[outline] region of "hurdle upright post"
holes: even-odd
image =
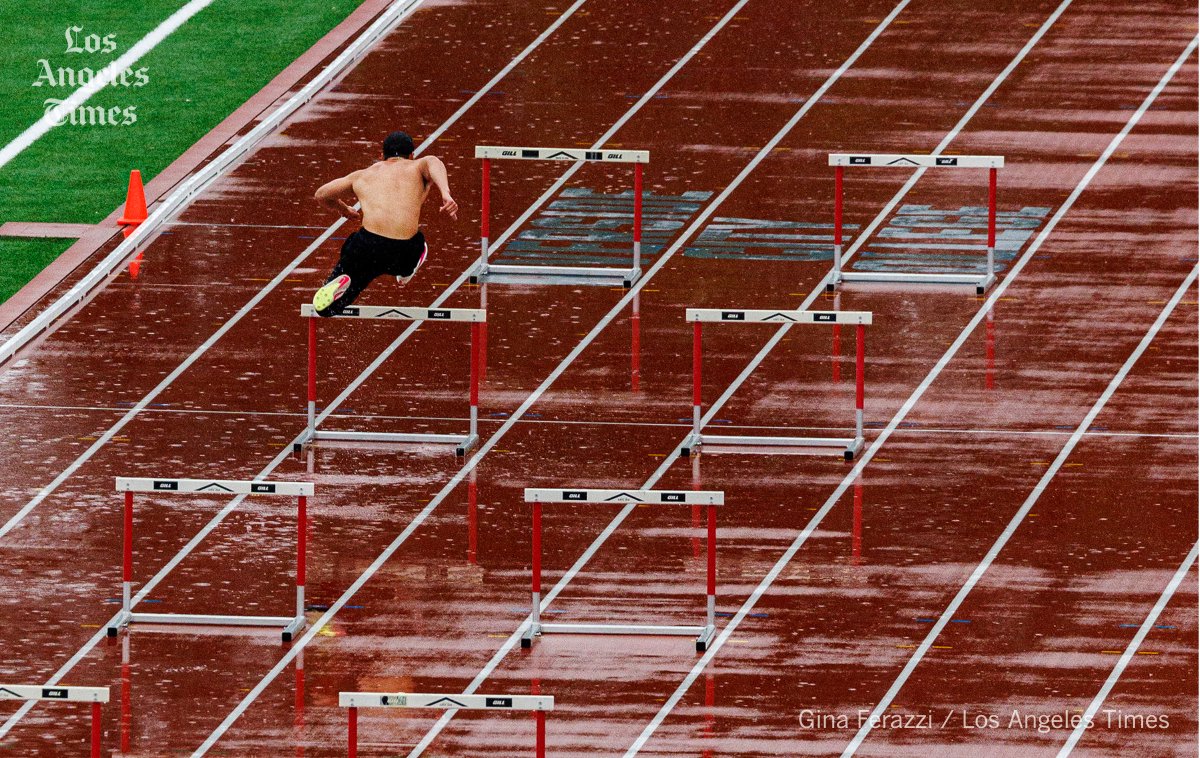
[[[297,531],[296,610],[295,614],[297,619],[303,618],[305,614],[306,555],[307,549],[307,497],[299,494],[297,508]]]
[[[693,435],[700,435],[701,421],[702,385],[701,375],[702,359],[702,325],[700,321],[695,321],[693,325]]]
[[[133,510],[133,491],[125,491],[124,496],[123,527],[123,570],[122,593],[122,610],[124,617],[128,618],[131,613],[131,589],[133,566],[132,554]]]
[[[91,705],[91,758],[100,758],[101,754],[101,750],[100,745],[102,733],[101,726],[101,702],[93,702]]]
[[[707,507],[707,626],[711,629],[715,629],[716,565],[716,506],[710,503]]]
[[[997,168],[993,167],[989,169],[988,216],[987,266],[988,279],[994,277],[995,269],[994,259],[995,255],[996,233],[996,206],[997,184]]]
[[[348,708],[348,754],[349,758],[357,758],[357,751],[358,711],[357,707],[352,706]]]
[[[308,323],[308,349],[307,372],[308,376],[307,389],[307,420],[309,437],[315,432],[315,426],[317,390],[316,386],[317,348],[317,322],[316,318],[309,318]]]
[[[860,444],[864,439],[865,376],[865,326],[859,322],[856,326],[856,444]]]
[[[490,158],[484,157],[481,164],[482,182],[481,207],[481,245],[480,274],[486,273],[488,264],[489,236],[490,194],[490,168],[491,162]]]
[[[840,280],[841,274],[841,263],[843,240],[843,194],[844,166],[838,165],[835,169],[834,228],[834,236],[832,281],[828,288],[832,289]]]
[[[546,752],[546,726],[545,711],[540,710],[535,712],[536,727],[535,750],[537,758],[545,758]]]
[[[473,321],[470,332],[470,380],[469,401],[470,405],[469,414],[469,437],[478,438],[478,415],[480,372],[481,330],[482,323]]]
[[[642,216],[643,176],[643,167],[642,163],[635,163],[634,168],[634,217],[633,240],[633,270],[641,271],[641,238]]]
[[[531,567],[532,571],[531,588],[532,605],[531,610],[531,627],[530,632],[534,635],[540,634],[540,604],[542,569],[541,565],[542,555],[542,511],[540,502],[534,502],[532,509],[532,556]]]

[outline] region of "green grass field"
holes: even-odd
[[[96,223],[123,201],[130,169],[138,168],[147,182],[357,7],[362,0],[217,0],[157,46],[133,68],[144,69],[144,85],[112,86],[94,96],[86,105],[120,109],[121,118],[130,107],[137,120],[127,125],[65,125],[57,127],[0,170],[0,221]],[[46,98],[64,99],[73,88],[51,85],[45,73],[48,64],[55,84],[61,84],[58,68],[100,70],[184,4],[185,0],[140,0],[136,4],[115,0],[58,3],[47,0],[30,0],[20,3],[0,3],[0,28],[5,29],[6,54],[0,62],[0,144],[7,144],[42,115]],[[0,303],[5,300],[71,244],[63,240],[22,240],[0,238]],[[86,53],[88,34],[94,43],[111,34],[115,51]],[[67,29],[81,27],[71,37],[84,53],[68,53]]]

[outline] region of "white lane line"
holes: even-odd
[[[1133,658],[1140,646],[1197,559],[1200,542],[1196,542],[1192,547],[1186,558],[1177,570],[1139,629],[1128,645],[1111,673],[1084,713],[1079,723],[1057,755],[1057,758],[1067,758],[1084,734],[1105,700]]]
[[[791,131],[796,125],[876,40],[908,4],[911,0],[902,0],[846,60],[804,103],[782,128],[762,147],[754,157],[662,255],[651,270],[651,274],[656,273],[666,261],[677,253],[701,228],[718,208]],[[623,508],[573,565],[545,595],[540,605],[545,610],[635,508],[631,505]],[[484,682],[518,642],[531,620],[529,616],[510,636],[464,690],[462,694],[472,694]],[[455,711],[446,711],[409,754],[410,758],[421,755],[455,715]],[[651,276],[643,276],[610,314],[585,339],[585,343],[590,342],[608,320],[627,305],[649,280]],[[674,462],[669,454],[648,482],[647,487],[659,479]]]
[[[1,537],[93,455],[158,394],[170,382],[165,381],[145,397],[86,451],[60,476],[44,489],[0,530]],[[216,333],[185,361],[188,366],[282,281],[321,244],[344,223],[345,218],[338,218],[322,234]],[[239,496],[233,500],[208,522],[204,528],[135,595],[134,603],[141,601],[213,530],[239,505],[243,498]],[[477,102],[538,45],[547,37],[543,33],[508,64],[443,124],[444,126],[458,120],[465,112],[466,105]],[[54,686],[98,644],[106,638],[104,626],[46,681],[46,686]],[[35,705],[37,701],[27,701],[0,726],[0,738],[6,735]],[[265,477],[286,459],[291,447],[290,442],[256,478]],[[587,0],[578,0],[563,15],[573,13]],[[423,151],[432,144],[432,140],[425,140],[416,152]],[[550,28],[555,29],[562,24],[559,16]],[[332,404],[322,419],[335,408]],[[182,372],[183,365],[172,376]],[[439,128],[438,135],[445,129]]]
[[[1197,41],[1194,37],[1184,53],[1168,71],[1085,175],[1028,249],[1014,264],[1010,272],[997,286],[954,342],[861,457],[748,598],[647,727],[626,755],[634,755],[662,722],[773,583],[786,566],[869,463],[875,454],[897,429],[918,401],[966,342],[970,334],[982,324],[986,315],[1049,237],[1095,176],[1165,87],[1196,47]]]
[[[122,72],[134,66],[137,62],[171,34],[203,9],[212,4],[213,0],[192,0],[172,14],[124,53],[102,69],[85,85],[78,88],[59,105],[51,109],[0,150],[0,169],[8,163],[70,115],[95,94],[106,88]]]
[[[1083,433],[1099,414],[1122,383],[1127,375],[1158,333],[1187,291],[1196,281],[1200,266],[1196,266],[1191,272],[1086,415],[1027,498],[927,634],[885,695],[842,753],[843,758],[853,755],[872,730],[874,722],[885,712],[938,637],[1019,527],[1083,437]]]

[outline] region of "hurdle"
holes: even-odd
[[[470,270],[470,283],[474,284],[489,279],[501,283],[541,284],[560,283],[608,283],[619,280],[624,288],[631,288],[641,275],[641,241],[643,186],[643,165],[649,163],[649,152],[640,150],[592,150],[569,148],[538,148],[487,146],[476,146],[475,157],[481,160],[482,181],[481,254],[479,263]],[[634,163],[634,195],[632,265],[628,268],[581,266],[549,266],[529,264],[490,264],[488,260],[490,216],[491,160],[539,160],[584,162]],[[530,281],[523,277],[559,277],[558,281]]]
[[[525,502],[532,503],[532,621],[520,640],[523,648],[531,648],[535,636],[552,633],[663,636],[695,636],[696,652],[705,652],[715,635],[716,554],[716,506],[724,504],[724,493],[720,491],[688,491],[526,488],[524,492]],[[542,503],[582,503],[668,505],[707,505],[707,556],[706,617],[705,624],[697,626],[589,623],[542,623],[541,618]]]
[[[314,484],[305,482],[282,482],[188,479],[164,479],[116,477],[116,491],[124,493],[122,610],[107,628],[107,636],[114,637],[123,629],[135,624],[270,627],[282,627],[282,641],[289,642],[306,625],[304,595],[305,590],[307,497],[314,495]],[[131,590],[133,570],[133,497],[135,492],[149,492],[177,494],[227,495],[225,494],[297,496],[297,547],[295,615],[286,617],[160,613],[139,613],[133,611]]]
[[[91,723],[90,754],[91,758],[101,758],[101,705],[110,701],[109,687],[82,687],[78,686],[48,687],[37,685],[8,685],[0,684],[0,700],[83,702],[91,703]]]
[[[413,709],[534,711],[536,720],[536,740],[535,753],[538,758],[545,758],[545,713],[554,709],[554,697],[541,695],[457,695],[410,693],[339,692],[339,706],[348,709],[348,758],[357,758],[358,739],[357,734],[358,708],[406,708]]]
[[[872,313],[857,311],[793,311],[704,309],[688,308],[686,312],[686,320],[693,323],[693,429],[680,448],[680,457],[688,457],[706,444],[736,447],[796,447],[841,448],[846,461],[852,461],[865,444],[863,428],[865,369],[865,325],[872,324]],[[717,323],[805,324],[854,324],[856,328],[856,395],[855,436],[851,438],[710,435],[701,433],[702,387],[702,326],[704,322]]]
[[[478,444],[478,406],[479,402],[481,327],[486,321],[486,310],[446,308],[434,309],[391,306],[351,306],[331,319],[358,319],[396,321],[445,321],[470,323],[469,431],[465,434],[393,433],[328,430],[319,430],[316,426],[317,376],[317,323],[321,318],[311,304],[303,304],[300,310],[301,316],[308,319],[307,406],[307,429],[293,445],[294,452],[298,453],[309,443],[321,440],[396,443],[425,443],[454,445],[456,456],[463,456]]]
[[[829,165],[835,167],[835,224],[832,273],[826,290],[831,291],[844,282],[938,284],[951,285],[975,285],[976,294],[983,294],[995,281],[996,208],[997,170],[1004,167],[1004,156],[962,156],[879,154],[855,154],[833,153],[828,157]],[[988,169],[988,224],[986,274],[982,277],[972,273],[902,273],[845,271],[842,267],[842,235],[844,169],[849,166],[862,167],[909,168],[949,168]]]

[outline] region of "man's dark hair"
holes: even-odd
[[[383,142],[383,155],[384,159],[396,157],[410,157],[414,151],[414,143],[411,137],[406,133],[399,131],[395,131],[388,135]]]

